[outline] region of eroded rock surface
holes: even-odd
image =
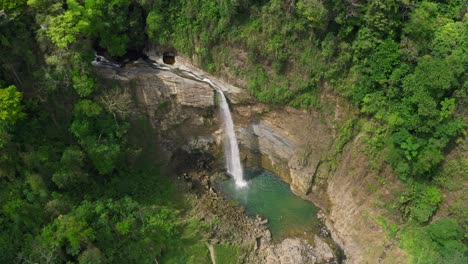
[[[159,141],[168,158],[176,150],[189,143],[203,151],[213,151],[215,137],[212,134],[219,129],[217,117],[215,110],[215,91],[208,84],[180,77],[169,71],[161,71],[142,61],[137,61],[123,68],[96,68],[97,73],[109,83],[118,82],[122,88],[131,91],[136,99],[138,111],[143,111],[147,114],[158,134]]]
[[[304,197],[310,192],[319,163],[326,158],[334,139],[331,132],[332,128],[330,124],[320,119],[318,113],[302,111],[290,108],[283,108],[276,110],[271,110],[260,114],[254,110],[249,111],[249,107],[237,107],[235,113],[241,113],[245,116],[249,116],[252,121],[246,124],[237,122],[238,126],[239,141],[244,148],[243,152],[247,163],[268,168],[276,173],[291,185],[291,189],[297,194]]]

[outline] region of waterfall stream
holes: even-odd
[[[226,162],[228,173],[232,175],[235,180],[236,186],[240,187],[244,187],[248,184],[244,179],[242,166],[241,166],[239,150],[237,139],[235,133],[234,126],[231,114],[227,100],[224,94],[220,88],[214,84],[213,84],[211,80],[204,78],[203,81],[209,84],[216,89],[221,98],[220,103],[221,117],[223,121],[225,129],[224,149]]]
[[[156,63],[152,64],[161,70],[168,70],[183,78],[187,78],[206,83],[216,90],[220,98],[220,112],[222,121],[224,125],[225,134],[224,143],[224,149],[227,171],[234,179],[237,187],[243,187],[247,186],[247,182],[244,179],[243,170],[240,159],[239,147],[235,133],[233,120],[232,117],[227,100],[221,88],[215,84],[209,79],[205,77],[201,77],[189,71],[177,69],[173,69],[169,67],[163,67]]]
[[[233,178],[236,184],[236,186],[241,188],[247,186],[247,183],[244,179],[243,170],[240,159],[239,147],[235,133],[232,117],[227,100],[221,88],[215,84],[208,78],[199,76],[191,72],[177,68],[167,67],[157,63],[153,62],[150,64],[160,70],[169,71],[181,77],[197,81],[206,83],[216,90],[220,98],[220,114],[224,127],[225,134],[224,141],[224,151],[227,171]],[[122,66],[96,54],[96,60],[92,62],[93,66],[116,68]]]
[[[220,98],[220,106],[221,118],[224,125],[225,134],[224,143],[224,149],[227,171],[234,179],[237,187],[243,187],[247,186],[247,182],[244,179],[243,170],[240,159],[239,147],[235,133],[232,117],[227,100],[221,88],[206,77],[201,77],[189,71],[178,69],[173,69],[169,67],[165,67],[157,63],[153,63],[154,66],[161,70],[167,70],[172,72],[183,78],[187,78],[209,84],[212,88],[216,90]]]

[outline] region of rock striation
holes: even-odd
[[[333,143],[333,138],[330,124],[321,121],[318,114],[289,108],[284,108],[276,110],[271,110],[262,113],[243,107],[238,107],[235,111],[244,115],[249,115],[252,122],[246,124],[240,123],[239,134],[239,140],[244,148],[244,158],[248,164],[267,168],[275,172],[284,180],[289,183],[293,192],[305,198],[311,191],[311,187],[317,172],[320,163],[326,159],[329,150]]]

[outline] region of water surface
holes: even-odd
[[[240,203],[245,209],[248,215],[252,216],[259,215],[269,220],[268,225],[274,240],[281,240],[287,237],[302,236],[305,234],[318,233],[319,227],[319,221],[317,217],[318,208],[311,203],[293,194],[287,184],[270,172],[264,170],[254,169],[249,169],[245,171],[245,176],[249,186],[242,188],[238,188],[232,179],[226,180],[221,182],[221,187],[225,196],[229,200],[234,200]]]

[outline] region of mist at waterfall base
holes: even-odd
[[[287,237],[302,237],[305,231],[308,234],[318,234],[320,227],[320,223],[317,217],[318,209],[310,202],[302,199],[292,193],[288,185],[273,174],[265,170],[257,169],[246,169],[245,176],[248,183],[247,187],[243,188],[238,188],[232,179],[222,181],[218,183],[224,194],[228,200],[234,200],[244,207],[248,215],[252,216],[259,215],[264,218],[268,218],[268,226],[271,232],[274,240],[279,241]]]

